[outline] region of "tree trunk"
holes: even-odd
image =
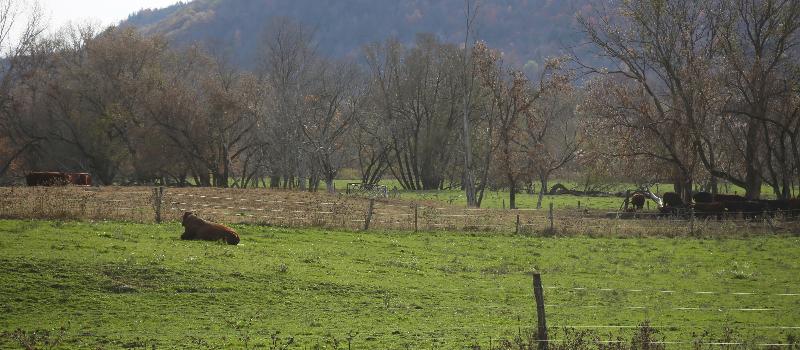
[[[440,175],[435,173],[433,166],[429,168],[423,168],[422,173],[422,190],[437,190],[440,186],[442,182]]]
[[[328,175],[325,180],[325,181],[327,192],[332,194],[336,193],[336,191],[334,183],[334,176]]]
[[[293,189],[294,187],[294,176],[290,175],[284,175],[284,179],[283,188],[286,189]]]
[[[710,192],[714,195],[718,194],[718,178],[715,176],[711,176],[710,183]]]
[[[272,189],[276,189],[280,187],[281,177],[276,175],[271,175],[270,178],[269,188]]]
[[[516,182],[512,180],[510,183],[509,188],[509,209],[516,209],[515,196],[516,198]]]
[[[223,171],[222,172],[218,172],[214,174],[214,178],[216,187],[222,188],[226,188],[229,187],[229,174],[227,173],[227,169],[223,169]]]
[[[752,200],[758,199],[760,197],[762,178],[761,180],[760,168],[758,161],[758,152],[760,148],[758,144],[759,129],[757,120],[749,120],[748,122],[747,141],[745,149],[745,165],[746,171],[745,182],[746,198]]]
[[[674,187],[675,193],[677,193],[685,203],[690,203],[692,199],[693,189],[692,187],[694,182],[690,179],[688,179],[684,176],[679,176],[674,182]]]
[[[542,203],[543,197],[548,188],[548,181],[547,176],[540,176],[540,180],[541,184],[537,201],[536,209],[541,209],[542,207]]]
[[[480,207],[477,199],[472,166],[472,161],[471,130],[469,117],[471,108],[472,84],[474,81],[474,75],[472,71],[470,52],[469,40],[471,21],[469,17],[470,5],[471,4],[467,3],[467,24],[465,34],[464,49],[463,71],[464,85],[465,91],[463,103],[463,141],[464,163],[464,185],[466,198],[468,207]]]
[[[210,174],[206,172],[201,172],[201,173],[197,175],[198,184],[202,187],[211,187],[211,181]]]

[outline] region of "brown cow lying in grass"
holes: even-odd
[[[206,221],[198,217],[191,212],[185,212],[182,219],[182,224],[185,228],[185,232],[181,235],[181,239],[186,240],[198,240],[217,241],[222,240],[231,245],[237,245],[240,241],[240,236],[233,230],[223,225],[218,224]]]

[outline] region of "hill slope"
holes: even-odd
[[[235,60],[246,66],[251,65],[258,50],[263,31],[269,21],[279,17],[291,18],[316,30],[319,50],[333,56],[359,56],[362,45],[395,36],[405,42],[410,42],[420,32],[436,33],[442,40],[455,43],[462,42],[464,38],[464,0],[340,0],[334,1],[302,0],[197,0],[157,10],[145,10],[130,16],[123,24],[138,27],[143,33],[163,33],[176,44],[202,42],[212,47],[236,50]],[[580,34],[575,22],[575,12],[589,10],[588,0],[500,0],[482,3],[477,20],[478,37],[493,47],[501,49],[509,60],[535,69],[544,57],[563,54],[563,48],[576,44]]]

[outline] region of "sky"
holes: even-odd
[[[102,27],[119,23],[133,13],[145,8],[163,8],[179,2],[179,0],[6,0],[15,5],[17,16],[7,41],[0,42],[0,55],[18,42],[30,15],[32,6],[37,2],[44,17],[47,29],[45,33],[54,33],[69,23],[80,24],[89,24]]]
[[[42,8],[45,15],[49,20],[51,29],[56,29],[71,21],[81,23],[86,22],[107,25],[115,24],[124,19],[132,13],[145,8],[162,8],[178,2],[178,0],[37,0]]]

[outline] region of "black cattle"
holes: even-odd
[[[782,200],[759,200],[758,202],[763,205],[770,216],[774,216],[779,213],[784,213],[784,215],[789,212],[789,200]]]
[[[793,198],[795,199],[791,199],[787,200],[787,216],[794,218],[795,217],[799,214],[800,214],[800,198]]]
[[[712,194],[708,192],[697,192],[692,196],[695,203],[701,203],[724,202],[746,201],[748,200],[744,197],[736,195],[716,194]]]
[[[767,206],[761,202],[755,201],[731,201],[727,202],[723,202],[728,212],[734,215],[741,215],[745,219],[753,219],[760,218],[766,210]]]
[[[696,203],[692,206],[694,210],[696,216],[700,218],[707,218],[716,217],[717,220],[721,220],[726,212],[726,208],[725,204],[720,202],[715,202],[707,203],[699,202],[701,203]]]
[[[710,203],[714,202],[714,197],[711,193],[705,192],[696,192],[692,197],[695,203]]]
[[[663,196],[663,203],[665,207],[683,207],[686,205],[685,204],[681,198],[677,193],[671,192],[666,192]]]
[[[638,210],[641,211],[644,207],[646,200],[646,198],[644,194],[640,193],[636,193],[631,196],[630,202],[634,209],[634,210]]]
[[[721,202],[726,202],[747,201],[747,198],[737,195],[736,195],[717,194],[713,196],[714,201]]]

